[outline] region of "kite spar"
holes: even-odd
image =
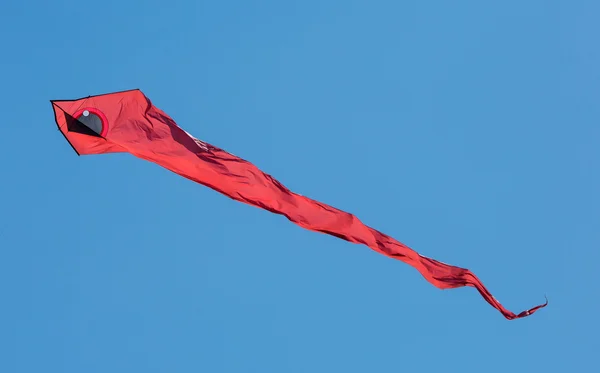
[[[362,244],[384,255],[401,261],[417,269],[425,279],[438,288],[447,289],[467,286],[476,288],[484,299],[509,320],[525,317],[546,306],[548,302],[517,314],[506,309],[495,299],[482,283],[470,270],[446,264],[421,255],[395,239],[363,224],[356,216],[298,194],[291,191],[271,176],[265,173],[249,162],[225,151],[195,138],[179,127],[170,117],[157,107],[138,89],[68,100],[51,100],[57,127],[78,155],[86,155],[124,152],[157,164],[181,176],[211,188],[235,200],[279,214],[283,215],[296,224],[306,229],[331,235],[353,243]]]

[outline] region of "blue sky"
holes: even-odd
[[[596,363],[593,354],[598,348],[600,209],[598,165],[600,133],[600,92],[599,3],[595,1],[412,2],[385,0],[279,1],[35,1],[3,1],[0,8],[2,134],[0,141],[3,177],[0,186],[0,372],[212,372],[433,372],[580,371]],[[551,305],[528,318],[508,322],[471,288],[441,291],[425,281],[414,269],[361,246],[299,228],[282,217],[231,200],[147,162],[123,154],[77,157],[56,129],[49,100],[78,97],[138,87],[192,135],[249,160],[293,190],[345,210],[430,257],[473,270],[505,306],[516,313],[549,299]]]

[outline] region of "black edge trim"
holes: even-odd
[[[58,106],[54,104],[54,102],[52,100],[50,101],[53,109],[55,123],[56,123],[58,131],[62,134],[65,139],[78,156],[82,156],[81,155],[69,140],[65,134],[61,131],[58,121],[56,112],[55,107],[60,110],[64,113],[64,110]]]

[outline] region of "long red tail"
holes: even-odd
[[[449,265],[421,255],[401,242],[364,224],[354,215],[292,192],[278,181],[252,164],[223,150],[197,141],[207,149],[197,155],[204,163],[210,165],[211,173],[205,173],[196,181],[209,186],[231,198],[287,217],[291,221],[306,229],[331,235],[355,243],[365,245],[382,254],[401,261],[417,269],[425,279],[440,289],[447,289],[468,286],[475,287],[487,302],[502,313],[509,320],[528,316],[547,305],[547,301],[543,304],[517,314],[506,309],[495,299],[479,279],[469,270]]]

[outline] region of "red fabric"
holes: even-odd
[[[445,289],[468,286],[475,287],[487,302],[502,313],[508,319],[516,319],[530,315],[547,304],[543,304],[526,311],[516,314],[504,308],[470,270],[449,265],[423,256],[393,238],[365,225],[353,215],[309,198],[293,193],[271,176],[264,173],[251,163],[216,147],[196,139],[183,130],[165,113],[153,105],[139,89],[72,100],[52,100],[57,126],[79,155],[125,152],[157,164],[191,180],[209,187],[233,199],[282,215],[303,228],[332,235],[354,243],[363,244],[382,254],[402,261],[416,268],[426,280],[438,288]],[[104,124],[101,137],[69,131],[70,116],[78,115],[87,108],[102,114]]]

